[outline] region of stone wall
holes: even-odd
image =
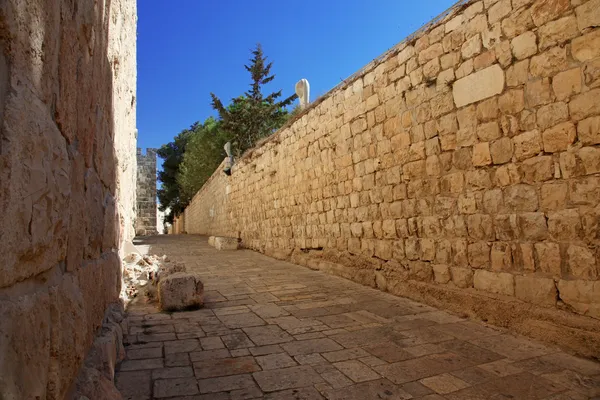
[[[188,233],[241,237],[246,247],[456,311],[462,312],[594,355],[600,350],[600,39],[600,0],[488,0],[462,2],[314,103],[304,114],[236,163],[229,178],[218,169],[185,211],[185,229]]]
[[[137,204],[136,235],[152,235],[157,234],[157,204],[156,200],[157,192],[157,178],[156,155],[157,149],[152,148],[148,148],[145,155],[141,153],[143,149],[137,148]]]
[[[0,228],[0,322],[0,396],[4,399],[64,399],[110,303],[118,300],[121,280],[119,250],[123,242],[132,238],[135,203],[136,0],[2,0],[0,5],[0,206],[3,210]]]

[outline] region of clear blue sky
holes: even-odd
[[[293,95],[294,85],[301,78],[309,79],[311,87],[311,100],[323,94],[452,5],[456,0],[303,0],[298,1],[250,0],[140,0],[138,4],[138,88],[137,120],[139,147],[159,147],[196,121],[202,121],[214,113],[210,106],[210,91],[226,102],[246,91],[251,78],[244,68],[256,43],[261,42],[265,53],[274,64],[272,71],[276,77],[270,89],[275,90],[283,89],[283,96]]]

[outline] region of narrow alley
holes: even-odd
[[[161,314],[154,305],[134,304],[129,307],[129,331],[125,341],[127,355],[116,375],[117,386],[125,398],[131,400],[166,399],[190,400],[211,399],[327,399],[332,400],[375,399],[585,399],[600,395],[600,364],[570,355],[482,323],[469,320],[339,278],[271,258],[249,250],[218,251],[208,245],[206,236],[170,235],[138,239],[137,247],[142,253],[163,255],[185,264],[189,272],[201,274],[205,291],[205,305],[201,310]]]

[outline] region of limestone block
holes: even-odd
[[[569,9],[570,5],[570,0],[538,0],[531,6],[531,14],[534,22],[536,26],[540,26],[550,21],[555,19]]]
[[[460,288],[466,288],[473,287],[473,272],[470,268],[452,267],[450,268],[452,280],[454,284]]]
[[[456,81],[453,86],[453,94],[455,103],[458,108],[493,96],[502,92],[505,81],[504,73],[499,65],[496,64],[467,76]]]
[[[542,272],[549,273],[556,277],[561,277],[562,273],[561,270],[561,261],[560,248],[557,243],[547,242],[539,242],[534,245],[537,264]]]
[[[533,275],[528,275],[524,276],[515,276],[515,293],[516,297],[530,303],[548,306],[555,306],[558,292],[554,280],[549,278],[537,277]]]
[[[534,130],[515,136],[514,139],[514,154],[518,160],[523,160],[529,158],[538,154],[542,149],[540,136],[538,130]]]
[[[557,98],[557,100],[561,101],[567,99],[574,94],[580,93],[582,88],[581,75],[581,68],[574,68],[559,73],[553,78],[552,83],[552,87],[555,94]]]
[[[535,189],[533,186],[525,184],[518,184],[516,185],[510,186],[504,189],[504,198],[505,204],[509,210],[520,211],[536,211],[538,206],[538,197]]]
[[[577,18],[577,25],[579,29],[583,31],[585,28],[592,27],[596,27],[600,26],[600,0],[591,0],[586,2],[582,5],[576,8],[575,11]]]
[[[570,245],[567,251],[569,270],[570,274],[576,277],[589,280],[596,280],[598,277],[598,269],[596,265],[596,261],[593,253],[586,247]]]
[[[492,160],[494,164],[503,164],[508,162],[512,159],[513,153],[513,147],[512,142],[509,137],[504,137],[500,139],[493,141],[490,146],[490,153]]]
[[[483,166],[491,164],[492,160],[490,152],[490,146],[488,142],[480,143],[473,146],[473,151],[472,162],[474,166]]]
[[[493,24],[498,21],[499,21],[510,13],[512,9],[510,0],[500,0],[493,5],[488,11],[488,18],[489,24]]]
[[[571,99],[569,106],[569,110],[571,118],[578,121],[587,117],[600,114],[600,101],[597,100],[600,98],[600,87],[580,94]]]
[[[600,281],[572,280],[558,280],[558,292],[559,290],[561,300],[573,308],[578,312],[582,314],[597,318],[600,318]]]
[[[515,294],[515,288],[514,277],[512,274],[503,272],[492,272],[484,270],[475,270],[473,278],[474,288],[488,292],[512,296]]]
[[[535,33],[531,31],[528,31],[514,38],[511,42],[511,47],[513,54],[518,60],[522,60],[527,58],[537,53],[537,39]]]
[[[537,120],[537,124],[540,129],[547,129],[559,123],[568,119],[568,107],[566,103],[562,102],[556,102],[540,107],[537,112],[536,118]]]
[[[523,182],[531,184],[537,182],[551,180],[554,176],[555,170],[554,159],[550,156],[539,156],[524,160],[520,166]]]
[[[166,311],[183,310],[202,306],[204,297],[204,287],[198,275],[181,272],[178,272],[161,279],[158,285],[158,294],[160,309]]]
[[[214,245],[217,250],[237,250],[239,246],[239,241],[237,238],[227,237],[215,237],[214,240]]]
[[[539,33],[539,46],[540,50],[545,50],[545,49],[558,44],[562,44],[572,38],[577,36],[579,33],[576,20],[574,16],[569,16],[550,22],[539,28],[538,35]]]
[[[552,153],[567,150],[568,146],[573,143],[576,137],[576,130],[574,124],[571,122],[564,122],[542,132],[542,138],[545,152]],[[558,118],[562,118],[559,113],[563,111],[556,111]]]
[[[568,68],[568,63],[566,49],[565,47],[556,46],[542,53],[532,57],[530,63],[530,74],[534,77],[550,77],[557,74],[558,72],[563,71]]]
[[[596,116],[580,121],[577,126],[577,133],[580,141],[585,145],[589,145],[600,144],[600,116]]]

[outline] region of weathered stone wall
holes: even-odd
[[[229,178],[218,169],[185,212],[186,232],[241,237],[248,247],[416,299],[476,315],[502,325],[518,325],[518,330],[565,343],[575,337],[598,337],[600,303],[600,0],[488,0],[463,2],[312,105],[311,109],[236,164]],[[576,312],[593,318],[575,317]]]
[[[132,238],[135,203],[136,0],[111,0],[100,2],[89,0],[2,0],[0,5],[0,206],[3,212],[0,227],[0,378],[0,397],[4,399],[64,399],[109,305],[118,299],[121,282],[119,252],[122,242]]]
[[[152,235],[157,234],[157,201],[156,203],[157,188],[156,184],[157,180],[156,153],[158,149],[148,148],[145,155],[141,153],[143,149],[137,148],[137,207],[136,230],[136,235]]]

